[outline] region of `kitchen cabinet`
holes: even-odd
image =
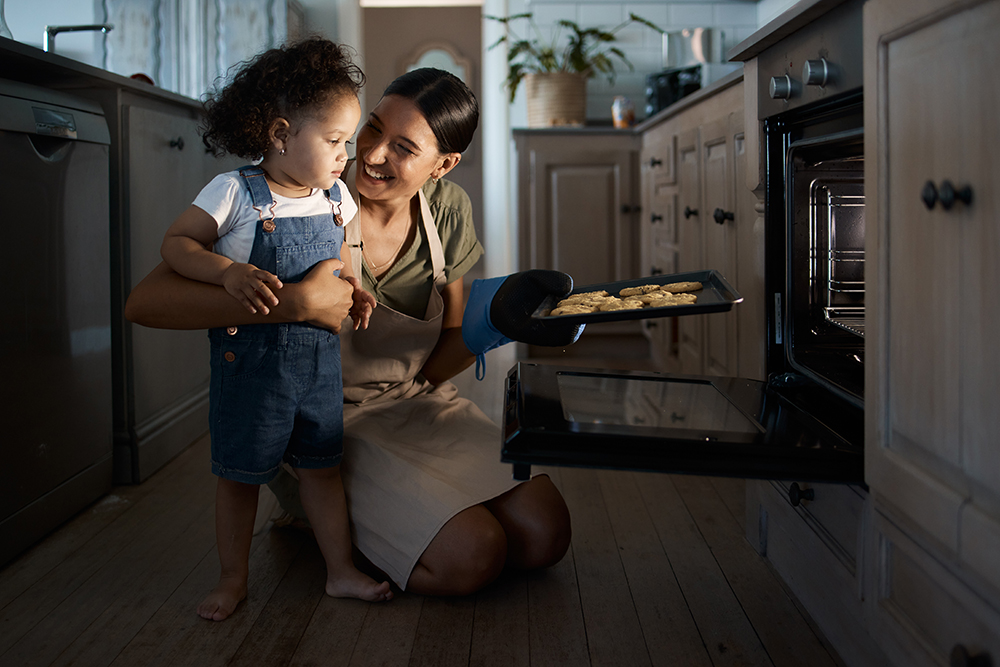
[[[659,369],[682,373],[763,378],[763,317],[755,314],[744,320],[741,312],[750,309],[763,311],[762,279],[763,269],[761,253],[748,250],[742,268],[738,251],[744,244],[749,248],[764,243],[756,225],[755,198],[746,186],[746,146],[743,115],[743,85],[741,76],[731,74],[718,85],[675,105],[640,128],[642,136],[641,177],[642,198],[645,208],[641,217],[642,263],[652,273],[675,273],[709,268],[719,270],[744,297],[744,303],[726,313],[644,321],[644,329],[652,344],[654,361]],[[741,338],[745,338],[746,355],[741,355]],[[747,356],[741,369],[740,356]],[[749,291],[740,285],[746,281]]]
[[[629,132],[610,130],[576,131],[514,130],[518,159],[519,270],[534,268],[554,269],[568,273],[579,286],[635,278],[638,270],[637,252],[638,240],[636,220],[639,210],[637,174],[638,139]]]
[[[866,290],[875,295],[867,312],[866,441],[866,476],[873,498],[870,610],[874,631],[886,637],[886,650],[895,664],[925,665],[946,663],[953,650],[1000,660],[1000,414],[1000,348],[995,341],[1000,319],[991,291],[1000,281],[1000,217],[998,210],[1000,133],[994,118],[1000,101],[1000,84],[991,65],[1000,55],[1000,1],[971,3],[940,0],[905,3],[871,0],[865,8],[866,109],[866,203],[876,214],[866,236]]]
[[[639,261],[639,218],[641,211],[638,177],[639,137],[632,131],[596,128],[514,130],[518,172],[518,270],[535,268],[557,270],[569,274],[577,286],[606,283],[646,275]],[[640,323],[634,320],[588,326],[583,338],[605,335],[639,335]]]
[[[123,141],[117,211],[119,215],[122,303],[134,285],[161,261],[159,250],[165,230],[215,174],[238,165],[235,160],[216,160],[203,146],[198,128],[200,113],[196,107],[157,103],[123,94],[119,107]],[[209,347],[205,332],[150,329],[120,320],[119,371],[115,417],[116,479],[120,482],[141,482],[208,429],[208,416]]]

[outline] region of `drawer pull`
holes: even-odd
[[[802,500],[811,501],[815,499],[815,491],[811,488],[802,489],[797,483],[793,482],[788,489],[788,493],[789,501],[793,507],[799,506]]]
[[[698,215],[698,209],[692,209],[687,205],[684,210],[684,217],[687,219],[694,215]]]
[[[653,157],[649,160],[649,167],[654,168],[663,164],[661,160],[657,158]]]
[[[989,653],[983,653],[976,655],[970,655],[967,648],[961,644],[956,644],[952,650],[950,656],[950,667],[992,667],[992,661]]]
[[[956,201],[960,201],[966,205],[970,205],[973,197],[971,186],[966,186],[957,189],[950,180],[945,180],[938,189],[931,180],[926,182],[921,192],[921,198],[928,210],[932,210],[936,203],[940,202],[943,209],[947,211],[953,207]]]
[[[713,215],[715,222],[721,225],[725,223],[726,220],[734,220],[734,213],[725,211],[720,208],[716,208]]]
[[[185,143],[183,137],[179,137],[170,141],[169,144],[171,148],[176,148],[181,151],[184,149]]]

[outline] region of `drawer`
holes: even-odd
[[[861,488],[843,484],[799,483],[771,481],[773,487],[817,537],[853,576],[857,570],[860,550],[859,543],[863,536],[860,528],[866,495]],[[800,499],[797,505],[793,505],[792,492],[793,483],[801,495],[812,495],[812,499]]]
[[[988,597],[984,588],[971,585],[957,574],[956,566],[941,554],[932,554],[914,542],[876,506],[873,524],[874,591],[870,598],[880,635],[890,639],[886,647],[894,663],[907,666],[948,664],[953,650],[959,645],[972,656],[988,654],[996,665],[1000,659],[1000,600]]]
[[[747,537],[769,562],[847,665],[887,665],[885,655],[866,627],[864,594],[867,571],[862,565],[868,561],[867,528],[871,513],[869,497],[864,490],[844,485],[818,484],[799,484],[806,489],[813,488],[815,498],[793,506],[788,497],[789,482],[747,480]]]
[[[650,185],[654,188],[665,185],[675,184],[677,180],[676,173],[676,153],[674,127],[670,124],[662,124],[643,133],[642,145],[641,170],[648,175]]]

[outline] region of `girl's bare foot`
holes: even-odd
[[[325,592],[332,597],[353,598],[374,602],[391,600],[393,596],[389,582],[385,581],[378,583],[373,579],[356,569],[350,568],[341,572],[338,576],[328,575]]]
[[[199,605],[196,612],[205,619],[216,621],[222,621],[231,615],[242,600],[246,598],[247,592],[246,579],[239,577],[221,577],[219,583]]]

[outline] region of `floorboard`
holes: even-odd
[[[119,487],[0,571],[0,667],[67,665],[134,667],[189,665],[318,665],[340,667],[553,667],[759,665],[786,667],[803,664],[838,665],[807,618],[743,537],[745,483],[737,480],[566,468],[546,470],[571,508],[573,539],[567,557],[548,570],[527,573],[509,572],[477,594],[461,598],[430,598],[401,592],[387,605],[335,599],[323,595],[324,563],[310,533],[268,524],[266,502],[252,544],[249,595],[229,620],[217,624],[197,617],[195,607],[219,579],[214,532],[214,477],[208,472],[208,439],[200,440],[142,485]]]

